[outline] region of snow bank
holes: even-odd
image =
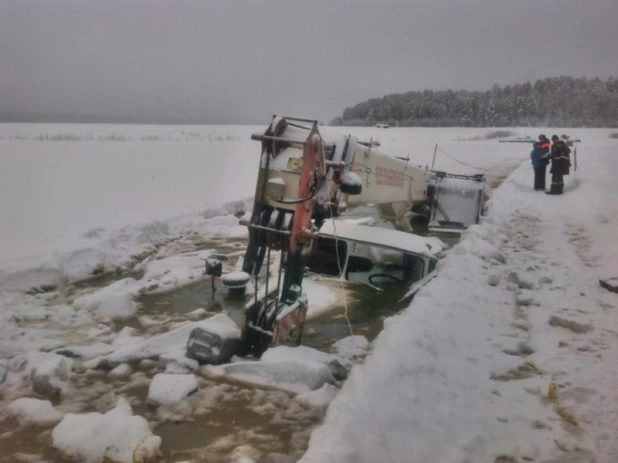
[[[483,334],[492,331],[490,324],[501,322],[508,327],[506,309],[500,310],[500,296],[487,294],[486,278],[476,281],[484,273],[483,260],[475,255],[475,240],[469,239],[460,243],[458,250],[447,257],[437,278],[417,294],[412,308],[386,320],[384,330],[375,341],[373,352],[360,367],[355,368],[339,394],[330,405],[325,423],[312,434],[310,446],[302,462],[364,462],[381,461],[388,454],[393,461],[404,461],[404,456],[413,461],[460,461],[452,446],[473,446],[478,435],[471,430],[470,422],[484,428],[493,417],[485,416],[484,409],[492,401],[490,371],[500,365]],[[339,345],[343,350],[361,340],[351,339]],[[494,243],[483,241],[487,248],[497,251]],[[489,455],[484,455],[478,461],[489,461]],[[469,299],[475,302],[468,306]]]
[[[195,328],[200,328],[217,333],[222,338],[240,338],[240,330],[234,321],[224,314],[217,314],[212,317],[198,322],[188,322],[178,328],[168,332],[154,336],[143,341],[123,347],[108,355],[96,358],[85,363],[87,368],[113,368],[122,363],[135,363],[143,359],[157,359],[164,354],[181,350],[185,348],[191,331]]]
[[[318,389],[326,383],[334,384],[335,380],[329,368],[323,364],[315,362],[295,359],[295,360],[268,361],[250,362],[239,362],[218,366],[209,366],[208,371],[216,375],[224,375],[255,384],[274,387],[296,393],[302,393]]]
[[[147,401],[152,404],[157,405],[176,403],[180,401],[198,389],[198,385],[197,378],[191,374],[156,374],[153,378],[149,387]]]
[[[73,458],[86,463],[101,463],[105,461],[112,461],[120,463],[144,463],[156,461],[158,456],[161,443],[161,438],[152,434],[147,421],[139,416],[133,416],[132,409],[125,399],[119,398],[115,407],[106,413],[67,414],[57,426],[52,430],[52,438],[53,446]]]
[[[616,456],[618,404],[614,391],[618,370],[613,360],[618,354],[616,304],[598,285],[599,273],[608,272],[618,256],[614,230],[618,223],[618,192],[613,176],[618,164],[612,148],[593,144],[587,146],[586,169],[568,177],[564,196],[552,197],[532,191],[532,172],[526,164],[516,171],[493,194],[488,215],[481,225],[472,226],[440,264],[438,276],[417,294],[410,308],[387,320],[364,364],[357,366],[330,405],[323,425],[314,431],[302,463],[405,461],[459,462],[472,461],[565,461],[569,459],[610,460]],[[526,276],[516,283],[508,281],[512,272]]]
[[[64,415],[55,409],[49,401],[41,400],[33,398],[21,398],[11,402],[8,406],[8,411],[18,419],[21,423],[26,424],[50,425],[58,423],[62,419]]]

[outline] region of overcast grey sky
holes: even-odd
[[[142,0],[0,0],[0,112],[28,112],[107,116],[193,118],[209,122],[265,123],[273,113],[314,117],[325,120],[341,114],[344,108],[371,97],[412,90],[456,88],[485,89],[496,83],[517,83],[549,76],[563,75],[607,77],[618,74],[618,0],[329,0],[325,1],[303,0]]]

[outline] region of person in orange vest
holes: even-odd
[[[545,135],[541,134],[538,142],[534,143],[534,148],[530,155],[534,171],[534,191],[545,191],[546,168],[549,163],[550,143]]]

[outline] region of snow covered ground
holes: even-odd
[[[330,408],[324,426],[316,431],[304,461],[409,461],[408,455],[417,455],[419,461],[479,461],[476,457],[559,458],[583,449],[600,456],[610,455],[617,438],[612,428],[618,409],[609,387],[618,380],[608,361],[616,352],[616,299],[598,287],[597,278],[612,276],[618,257],[613,231],[618,224],[618,193],[610,174],[616,166],[618,143],[603,130],[559,130],[582,138],[579,159],[582,172],[569,176],[565,196],[555,198],[531,192],[532,172],[527,161],[529,146],[482,139],[492,129],[418,129],[336,128],[342,132],[381,140],[381,151],[430,166],[436,142],[440,145],[435,168],[474,174],[481,168],[500,173],[509,165],[524,163],[494,194],[485,224],[474,228],[441,265],[440,276],[420,293],[410,309],[388,320],[365,366],[355,368]],[[117,401],[106,396],[112,390],[121,394],[150,385],[157,366],[147,358],[134,368],[123,362],[92,387],[101,372],[92,372],[83,361],[139,350],[158,334],[184,329],[207,315],[205,310],[185,314],[143,315],[134,300],[139,295],[170,291],[202,279],[201,261],[217,247],[226,246],[225,271],[233,270],[238,253],[230,241],[247,237],[236,217],[250,210],[255,181],[259,145],[248,138],[263,127],[204,126],[186,127],[4,124],[0,126],[0,314],[0,391],[3,407],[31,394],[24,368],[33,353],[52,351],[79,356],[57,413],[48,405],[16,404],[11,409],[22,420],[55,421],[62,414],[89,410],[92,402],[101,413],[112,410]],[[162,416],[184,416],[210,393],[198,374],[199,391],[175,404],[173,414],[163,407],[150,418],[159,424]],[[303,392],[303,402],[324,405],[336,394],[336,387],[328,384],[315,391]],[[78,280],[117,271],[130,272],[127,279],[74,284]],[[363,356],[362,339],[354,339],[336,348]],[[298,414],[312,424],[316,414],[286,403],[288,415]],[[558,389],[554,399],[541,398],[553,381]],[[321,293],[321,304],[332,303],[338,291]],[[138,330],[122,324],[123,319],[137,315]],[[46,354],[50,369],[60,365],[55,354]],[[183,364],[164,372],[189,374]],[[535,134],[541,130],[512,129],[520,135]],[[174,356],[182,346],[182,338],[174,346]],[[141,401],[132,395],[130,405]]]
[[[578,149],[581,171],[568,176],[564,196],[554,197],[531,191],[532,173],[526,162],[494,192],[487,217],[481,225],[472,227],[463,239],[440,264],[439,276],[419,292],[411,306],[398,316],[387,319],[366,362],[355,369],[328,410],[324,425],[314,432],[302,462],[418,462],[618,461],[618,362],[618,297],[599,286],[599,279],[614,276],[618,270],[618,188],[613,175],[618,170],[617,143],[605,138],[590,139]]]

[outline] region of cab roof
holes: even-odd
[[[358,221],[350,220],[327,220],[323,225],[318,234],[319,237],[336,238],[368,245],[384,247],[390,249],[418,255],[435,256],[448,246],[436,237],[424,237],[409,233],[392,229],[369,226]]]

